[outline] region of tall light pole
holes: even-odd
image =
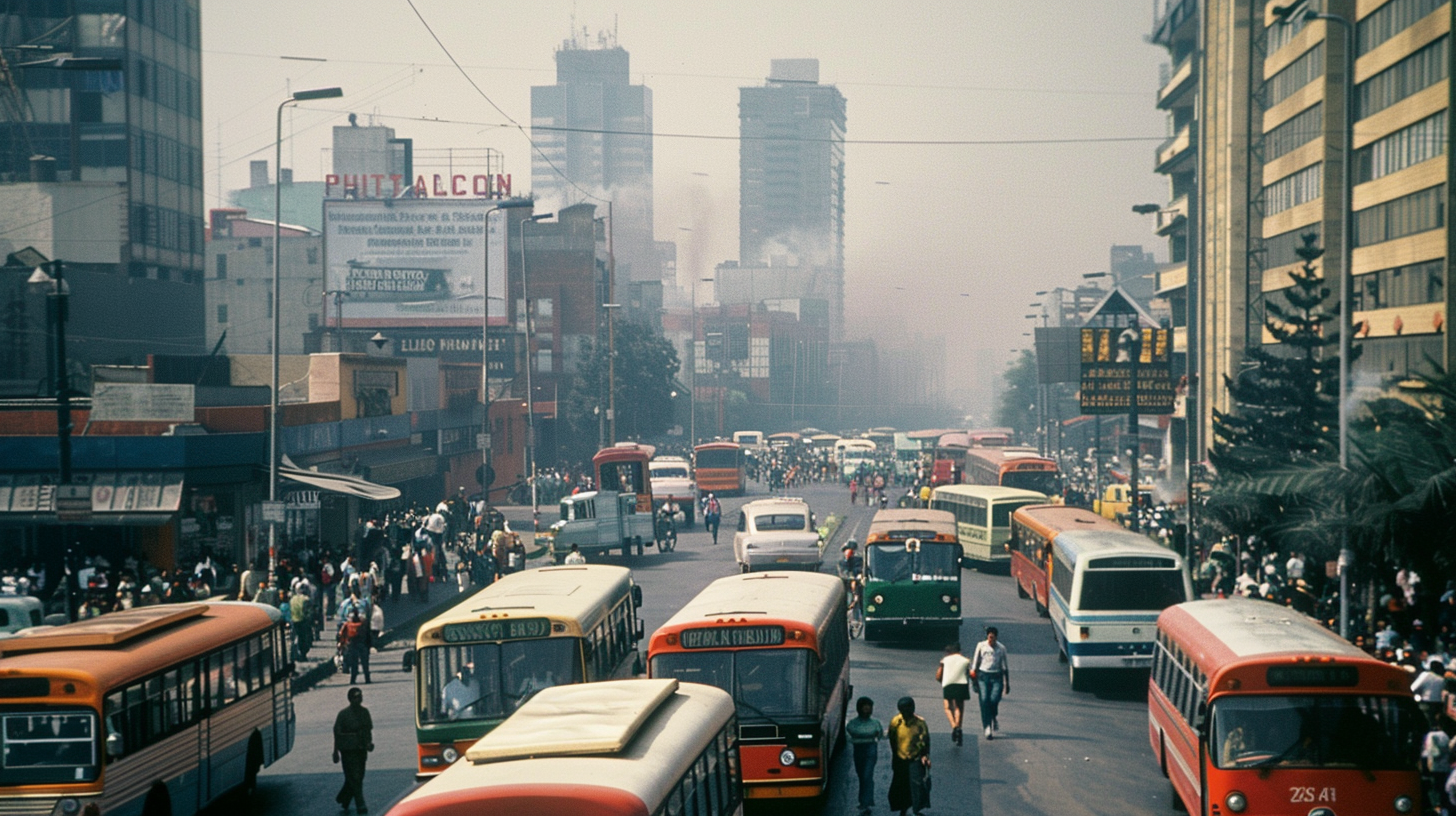
[[[612,302],[601,304],[601,308],[606,311],[608,324],[608,388],[606,414],[606,434],[605,441],[606,445],[615,445],[616,441],[615,408],[615,362],[616,354],[614,338],[614,331],[615,311],[621,308],[621,304]]]
[[[59,478],[62,492],[67,490],[72,481],[72,448],[71,441],[72,425],[65,327],[68,316],[69,288],[64,279],[64,263],[60,260],[44,260],[44,256],[29,248],[16,253],[35,263],[34,271],[26,281],[31,289],[45,294],[54,325],[53,388],[56,401]],[[73,622],[76,618],[72,571],[73,552],[69,540],[69,532],[63,522],[61,529],[65,568],[62,576],[67,618]],[[55,274],[49,274],[45,271],[48,266]]]
[[[1302,15],[1304,21],[1322,20],[1340,25],[1345,35],[1343,88],[1344,112],[1341,179],[1342,207],[1342,224],[1340,250],[1339,289],[1338,449],[1339,465],[1342,470],[1349,470],[1350,363],[1353,328],[1351,310],[1352,257],[1354,218],[1352,192],[1353,134],[1355,118],[1354,100],[1355,28],[1351,21],[1342,16],[1306,8]],[[1341,549],[1338,557],[1340,584],[1340,635],[1348,639],[1350,635],[1350,605],[1349,568],[1353,563],[1353,554],[1350,548],[1348,510],[1341,526]],[[1297,9],[1306,5],[1303,1],[1271,9],[1281,25],[1289,25]]]
[[[489,282],[490,222],[489,217],[494,211],[530,207],[535,203],[529,199],[509,199],[489,208],[484,213],[483,234],[485,238],[483,249],[483,260],[484,278],[482,282],[482,359],[481,400],[484,410],[482,436],[482,493],[484,509],[483,517],[488,527],[491,520],[490,486],[493,481],[493,439],[491,434],[490,411],[492,401],[489,390],[489,311],[491,299]],[[500,272],[503,285],[509,281],[508,264]],[[509,226],[507,222],[500,241],[508,242]]]
[[[282,114],[285,107],[298,102],[342,97],[343,91],[339,86],[294,92],[277,106],[275,141],[275,201],[272,258],[273,275],[272,284],[271,371],[269,425],[269,472],[268,501],[272,513],[278,513],[277,495],[279,454],[278,441],[279,379],[281,323],[281,170]],[[279,521],[275,515],[268,519],[268,573],[270,586],[276,586],[277,542],[277,526]]]
[[[695,431],[696,411],[696,382],[698,370],[697,338],[698,328],[698,312],[697,283],[702,282],[713,282],[715,278],[705,277],[695,277],[693,281],[692,294],[692,337],[691,341],[692,357],[692,379],[690,387],[690,435],[689,448],[698,443]]]
[[[530,480],[533,515],[533,534],[539,530],[539,509],[536,458],[536,436],[534,418],[534,395],[532,381],[533,358],[531,345],[532,337],[531,302],[529,297],[525,240],[525,227],[527,223],[533,223],[553,217],[555,213],[544,213],[527,216],[520,221],[518,226],[521,261],[521,277],[524,312],[526,357],[526,402],[528,426],[526,451],[528,476]]]

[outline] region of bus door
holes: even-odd
[[[196,787],[198,800],[194,809],[200,811],[213,798],[212,757],[212,747],[210,743],[210,716],[206,712],[199,720],[197,726],[198,741],[197,746],[197,783]]]

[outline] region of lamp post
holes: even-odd
[[[498,210],[530,207],[534,203],[529,199],[510,199],[487,209],[483,215],[486,239],[482,248],[484,276],[482,283],[482,357],[481,400],[483,407],[483,425],[481,437],[482,459],[482,491],[484,510],[482,516],[489,527],[491,519],[490,490],[493,472],[492,463],[493,455],[490,416],[492,401],[489,390],[489,308],[491,300],[495,299],[489,293],[489,280],[490,276],[489,261],[490,242],[489,215]],[[500,271],[502,283],[508,282],[508,263],[507,268]],[[508,223],[500,240],[505,241],[508,236]]]
[[[608,324],[608,387],[606,417],[606,445],[615,445],[616,441],[615,408],[615,357],[616,359],[614,328],[616,310],[621,308],[621,304],[609,302],[601,304],[601,308],[606,311]]]
[[[338,87],[324,88],[294,92],[277,106],[275,141],[275,201],[272,258],[273,275],[272,284],[271,371],[269,425],[269,470],[268,503],[274,514],[278,512],[277,494],[279,457],[278,432],[280,346],[281,326],[281,170],[282,114],[285,107],[296,102],[342,97],[343,91]],[[277,522],[276,514],[268,522],[268,573],[270,586],[276,586]]]
[[[528,474],[531,484],[531,494],[533,514],[533,534],[539,531],[539,508],[536,466],[536,445],[534,415],[534,393],[532,383],[533,356],[531,347],[532,335],[531,305],[529,297],[525,240],[525,225],[554,217],[554,212],[531,215],[521,220],[518,227],[521,262],[521,279],[524,310],[526,357],[526,402],[528,426],[526,451],[527,457]]]
[[[65,330],[68,317],[69,288],[64,279],[64,263],[60,260],[44,260],[44,256],[35,253],[38,258],[33,273],[26,279],[30,289],[46,294],[54,326],[54,393],[56,401],[59,480],[61,485],[70,485],[72,481],[71,414],[70,402],[71,392],[69,381]],[[64,524],[61,531],[65,562],[63,577],[67,617],[72,621],[76,620],[73,598],[71,560],[73,555]],[[54,274],[47,274],[46,267],[50,268]]]
[[[1304,21],[1322,20],[1342,26],[1345,36],[1343,91],[1344,117],[1341,178],[1342,210],[1339,281],[1338,454],[1341,470],[1349,470],[1350,372],[1352,333],[1351,298],[1351,271],[1354,219],[1352,192],[1353,134],[1355,118],[1354,102],[1355,28],[1351,21],[1343,16],[1306,8],[1301,16]],[[1338,559],[1340,583],[1340,635],[1350,638],[1349,569],[1354,559],[1349,540],[1348,515],[1341,527],[1341,547]],[[1281,25],[1290,25],[1297,9],[1307,4],[1297,2],[1273,8],[1272,13]]]

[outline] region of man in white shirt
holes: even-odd
[[[961,745],[963,740],[962,729],[964,702],[969,698],[969,676],[971,661],[962,654],[961,644],[957,642],[945,646],[945,655],[941,660],[935,675],[942,685],[944,709],[952,730],[952,740],[957,745]]]
[[[986,628],[986,639],[977,645],[971,660],[971,679],[978,685],[982,724],[987,740],[993,739],[993,730],[999,729],[998,717],[1000,700],[1004,694],[1009,694],[1009,666],[1007,649],[998,640],[998,628],[991,626]]]
[[[1437,715],[1441,712],[1442,695],[1445,668],[1440,660],[1432,660],[1426,669],[1418,674],[1411,686],[1411,691],[1415,696],[1418,705],[1426,715],[1430,725],[1433,729],[1437,724]]]
[[[479,682],[474,677],[474,663],[467,663],[461,670],[443,689],[443,707],[447,716],[451,720],[474,716],[473,706],[480,700]]]

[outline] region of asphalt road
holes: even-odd
[[[1004,816],[1099,814],[1135,815],[1169,813],[1171,791],[1155,765],[1147,740],[1146,673],[1102,678],[1090,692],[1071,692],[1046,619],[1037,617],[1030,602],[1018,599],[1009,577],[965,571],[962,586],[962,640],[968,653],[987,625],[997,625],[1010,654],[1012,690],[1001,706],[1001,730],[991,742],[980,735],[977,702],[968,703],[964,746],[952,746],[934,672],[943,644],[851,644],[851,674],[856,693],[876,700],[876,716],[887,723],[900,696],[913,695],[932,730],[933,788],[931,813]],[[346,681],[335,676],[296,698],[297,737],[293,751],[261,774],[257,801],[245,807],[236,801],[217,804],[208,816],[244,812],[283,816],[316,816],[338,812],[333,800],[343,776],[330,759],[332,721],[345,702]],[[363,690],[375,724],[375,744],[366,779],[366,796],[375,814],[412,788],[416,757],[412,716],[412,674],[400,670],[403,641],[374,657],[374,682]],[[739,504],[764,493],[759,487],[746,498],[724,500],[724,529],[715,548],[699,526],[682,533],[676,552],[661,555],[650,549],[642,558],[600,560],[630,566],[644,591],[643,618],[649,634],[710,581],[737,571],[731,552],[731,526]],[[863,504],[850,509],[847,490],[832,486],[813,486],[793,492],[807,499],[821,520],[834,512],[848,515],[826,556],[829,571],[839,543],[849,537],[861,538],[872,514]],[[848,752],[841,752],[833,767],[833,780],[822,814],[856,814],[856,784]],[[877,813],[886,813],[890,766],[884,745],[876,779]],[[766,808],[749,812],[805,813],[803,803],[788,808]]]

